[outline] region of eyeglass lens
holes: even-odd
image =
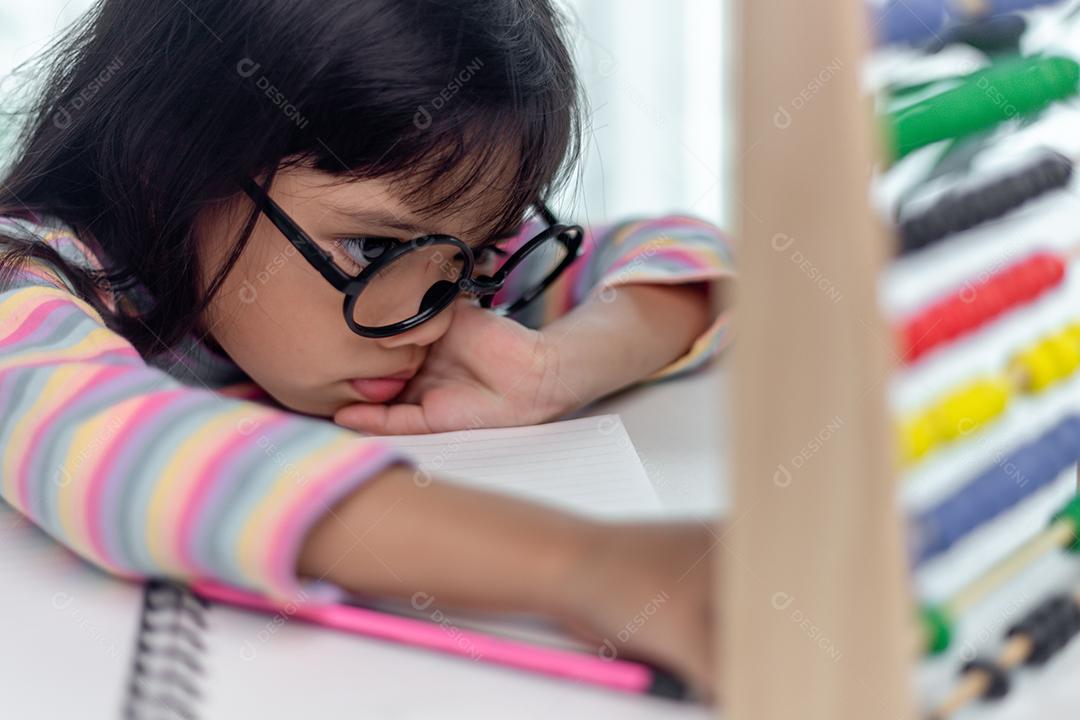
[[[355,322],[362,327],[381,328],[408,321],[430,309],[439,307],[449,302],[462,278],[465,261],[458,248],[451,243],[437,242],[416,246],[379,269],[369,280],[357,297],[353,313]],[[530,297],[565,260],[568,253],[566,245],[553,235],[533,247],[508,273],[503,287],[494,297],[493,308],[507,308],[523,298]],[[474,276],[491,272],[508,258],[501,255],[492,257],[477,256]],[[533,236],[546,229],[547,225],[540,218],[525,225]]]

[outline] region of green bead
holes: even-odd
[[[992,128],[1003,122],[1033,115],[1057,101],[1077,94],[1080,68],[1072,58],[1046,56],[1008,59],[959,79],[955,86],[882,117],[894,160],[912,151],[937,141],[960,138]]]
[[[1052,524],[1062,520],[1069,520],[1072,524],[1074,533],[1072,542],[1065,548],[1067,551],[1080,554],[1080,516],[1080,494],[1071,500],[1061,509],[1052,516]]]
[[[920,609],[921,618],[926,644],[925,650],[928,654],[935,655],[940,654],[950,647],[952,636],[952,622],[944,610],[938,606],[926,605]]]

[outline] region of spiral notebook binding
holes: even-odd
[[[123,716],[127,720],[198,720],[197,708],[202,698],[200,684],[205,671],[201,661],[206,651],[202,635],[206,627],[207,602],[181,584],[160,580],[151,580],[145,585],[139,628]]]

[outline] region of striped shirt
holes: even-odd
[[[332,505],[391,464],[410,461],[389,443],[280,406],[229,359],[190,335],[167,353],[144,359],[126,339],[108,328],[91,305],[75,295],[73,286],[56,268],[30,260],[0,290],[0,497],[61,543],[102,570],[125,578],[169,577],[181,580],[215,580],[287,600],[340,597],[339,587],[297,576],[297,556],[306,533]],[[732,250],[726,237],[712,224],[690,216],[671,215],[591,227],[586,233],[582,256],[520,320],[536,328],[607,288],[629,283],[683,283],[716,280],[733,274]],[[77,266],[99,269],[108,263],[100,248],[80,240],[70,227],[53,217],[0,218],[0,231],[39,238]],[[725,345],[727,321],[722,314],[684,355],[642,381],[653,381],[687,372],[704,364]],[[150,294],[141,286],[101,292],[108,308],[144,308]],[[528,229],[510,243],[511,248],[528,238]]]

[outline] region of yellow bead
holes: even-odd
[[[934,413],[938,434],[944,439],[950,441],[974,429],[978,423],[978,417],[980,413],[980,407],[977,396],[969,387],[964,390],[949,395],[935,408]]]
[[[900,442],[903,459],[906,463],[911,463],[923,457],[933,448],[936,443],[934,424],[927,416],[923,415],[910,419],[902,424],[900,430]]]
[[[1001,376],[984,379],[973,385],[973,391],[977,398],[978,410],[977,425],[980,426],[1000,415],[1007,407],[1011,393],[1011,386],[1007,377]]]
[[[1075,347],[1080,351],[1080,322],[1072,322],[1067,326],[1063,332],[1063,335],[1072,342]]]
[[[1021,368],[1027,380],[1025,390],[1032,392],[1040,392],[1055,382],[1058,373],[1057,362],[1053,354],[1041,342],[1021,351],[1010,361],[1010,365]]]
[[[971,383],[941,399],[927,414],[935,426],[935,433],[941,441],[951,441],[967,435],[981,427],[1004,411],[1009,401],[1010,389],[1008,378],[1001,376],[981,379]]]
[[[1069,377],[1080,365],[1080,348],[1066,331],[1047,338],[1044,342],[1048,353],[1054,357],[1057,365],[1057,379],[1060,380]]]

